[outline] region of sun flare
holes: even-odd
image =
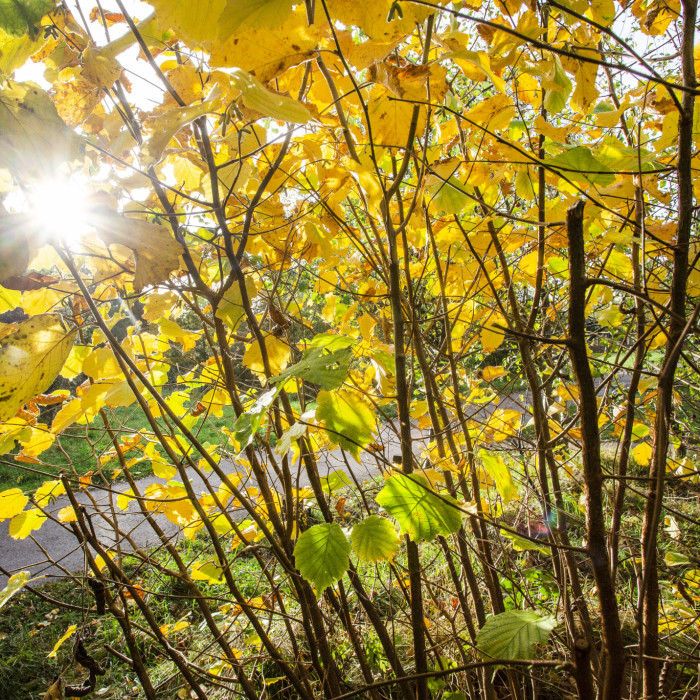
[[[89,219],[89,192],[85,185],[75,179],[67,178],[63,180],[54,180],[34,185],[26,194],[28,212],[39,228],[44,236],[68,242],[78,239],[89,231],[91,227]]]

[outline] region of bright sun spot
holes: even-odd
[[[59,239],[65,242],[78,239],[90,230],[89,213],[89,193],[87,188],[81,183],[71,177],[64,180],[55,180],[33,185],[26,193],[26,211],[33,219],[43,234],[50,239]]]

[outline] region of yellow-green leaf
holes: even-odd
[[[16,331],[0,339],[0,421],[5,421],[12,417],[25,402],[48,389],[60,371],[72,347],[74,332],[65,333],[60,316],[51,314],[41,314],[21,323]]]
[[[8,602],[11,597],[21,590],[24,585],[29,581],[30,573],[29,571],[21,571],[9,577],[7,585],[4,590],[0,591],[0,609]]]
[[[44,15],[51,11],[55,4],[54,0],[0,0],[0,28],[9,34],[18,37],[28,33],[33,37],[36,33],[36,26]]]
[[[344,390],[332,391],[320,391],[317,398],[316,420],[322,423],[330,441],[351,452],[358,459],[361,449],[370,443],[376,426],[376,418],[370,405],[358,395]]]
[[[319,597],[325,589],[341,578],[349,566],[349,554],[351,550],[351,546],[341,527],[336,523],[325,523],[313,526],[301,534],[294,549],[294,557],[296,565],[303,577],[312,583]]]
[[[398,550],[399,538],[397,531],[389,520],[377,515],[371,515],[355,525],[352,530],[351,541],[352,549],[360,560],[368,562],[388,561],[392,560]]]
[[[479,452],[479,458],[486,471],[494,481],[505,505],[518,495],[517,487],[513,480],[508,467],[500,456],[487,450],[481,449]]]
[[[397,520],[402,529],[415,541],[431,541],[439,535],[448,535],[458,531],[461,525],[462,516],[454,500],[449,496],[434,492],[426,478],[418,474],[395,474],[388,478],[384,487],[376,497],[376,501],[393,517]]]
[[[242,94],[243,103],[246,107],[267,117],[287,122],[305,124],[312,118],[311,114],[302,103],[289,97],[274,92],[264,87],[258,79],[241,69],[234,68],[231,73],[232,83]]]

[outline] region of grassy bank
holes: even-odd
[[[88,425],[74,425],[67,429],[59,436],[51,447],[39,456],[40,463],[30,463],[19,461],[11,454],[0,456],[0,491],[15,487],[25,490],[35,489],[48,479],[54,479],[64,470],[77,477],[98,469],[100,457],[112,449],[112,444],[106,428],[98,418]],[[126,439],[141,431],[151,432],[150,425],[140,408],[132,406],[106,410],[109,417],[110,427],[120,439]],[[225,406],[222,417],[208,416],[193,428],[200,442],[214,444],[225,444],[227,437],[220,432],[223,426],[230,427],[236,419],[232,406]],[[151,474],[150,462],[146,460],[133,465],[131,472],[134,477],[139,478]],[[102,465],[110,470],[118,466],[115,459]]]

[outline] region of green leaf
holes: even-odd
[[[323,390],[317,396],[316,420],[323,423],[323,427],[328,431],[328,436],[332,442],[351,452],[354,457],[359,459],[361,449],[371,442],[376,423],[375,416],[370,406],[358,395],[342,390],[332,392]]]
[[[491,617],[479,631],[476,638],[476,645],[481,658],[514,659],[533,659],[535,644],[543,644],[547,642],[552,631],[557,623],[555,617],[542,615],[536,611],[528,610],[512,610]]]
[[[9,601],[11,597],[21,590],[29,580],[30,575],[30,571],[22,571],[13,575],[8,579],[8,583],[4,590],[0,591],[0,609]]]
[[[352,549],[360,560],[367,562],[389,561],[393,559],[398,549],[399,541],[399,535],[391,522],[387,519],[377,515],[371,515],[355,525],[352,531],[351,540]]]
[[[42,17],[53,9],[55,4],[54,0],[0,0],[0,29],[13,36],[21,36],[25,34],[36,35],[35,25],[40,21]]]
[[[313,584],[318,596],[329,586],[340,579],[348,568],[351,546],[341,527],[336,523],[323,523],[310,528],[300,535],[294,550],[295,563],[302,576]]]
[[[589,184],[604,186],[611,185],[615,180],[615,176],[606,165],[597,160],[588,148],[581,146],[577,146],[545,160],[545,164],[561,172],[562,176],[575,181],[583,181]]]
[[[508,467],[500,456],[483,449],[479,450],[479,457],[483,466],[489,475],[494,481],[505,505],[514,498],[517,498],[518,493],[517,488],[513,481]]]
[[[260,425],[263,417],[268,409],[272,404],[281,390],[281,385],[262,394],[247,411],[239,416],[233,426],[233,433],[234,437],[240,446],[240,451],[243,451],[252,441],[255,433]]]
[[[438,496],[430,487],[426,478],[417,474],[408,475],[396,474],[391,476],[377,496],[376,501],[393,517],[397,520],[402,529],[415,541],[425,540],[430,541],[439,535],[448,535],[459,530],[462,520],[461,512],[450,503],[456,505],[456,501],[449,496]]]
[[[352,350],[348,348],[328,352],[324,349],[311,347],[299,362],[287,368],[276,377],[270,380],[275,383],[283,382],[292,377],[316,384],[325,390],[337,389],[344,381],[348,373],[350,360],[352,359]]]

